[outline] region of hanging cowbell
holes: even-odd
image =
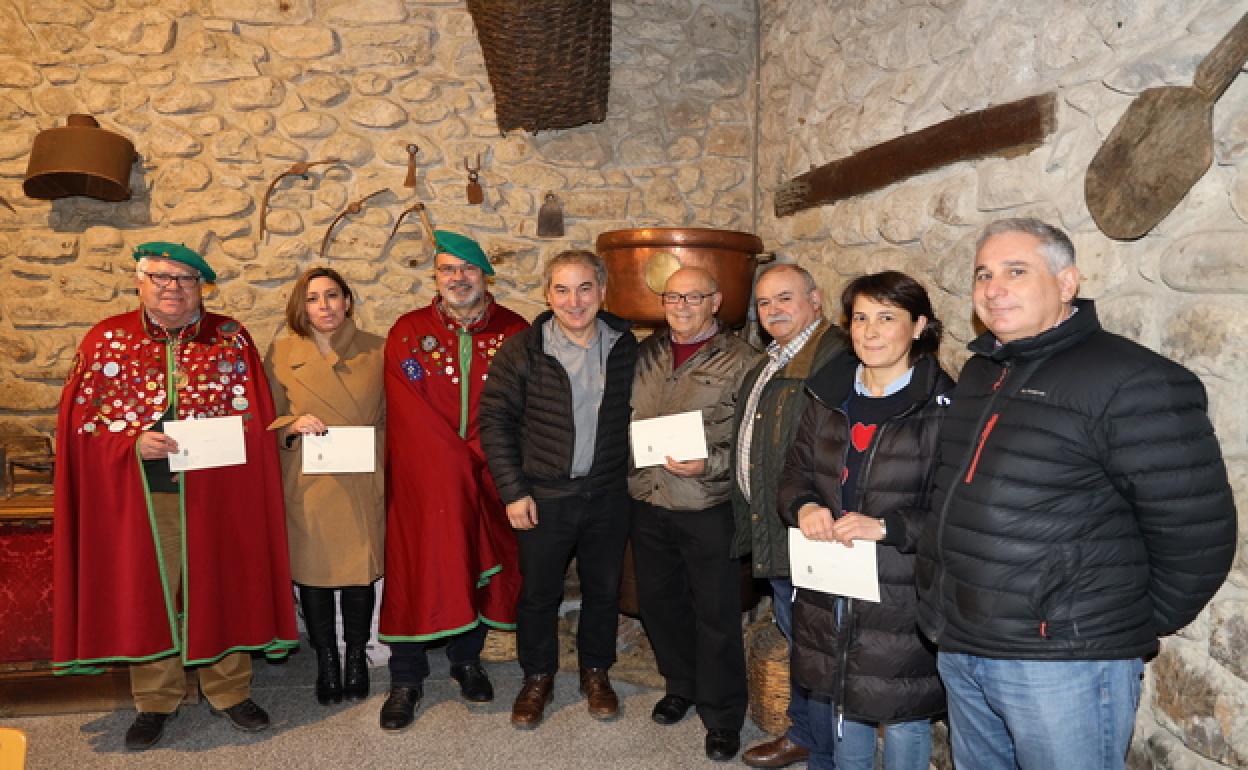
[[[101,127],[91,115],[75,114],[68,117],[66,126],[44,130],[34,138],[23,188],[29,198],[52,200],[72,196],[85,196],[111,202],[128,200],[131,196],[129,181],[131,168],[136,157],[133,142]]]

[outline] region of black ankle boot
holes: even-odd
[[[370,632],[375,596],[374,587],[370,586],[354,586],[342,589],[340,598],[346,647],[343,690],[347,699],[365,699],[369,693],[369,678],[366,648]]]
[[[340,702],[343,695],[342,676],[335,627],[334,589],[299,585],[300,603],[304,618],[310,644],[317,656],[317,677],[315,685],[315,697],[322,706]]]
[[[367,698],[369,691],[369,678],[366,647],[362,646],[347,646],[346,650],[343,691],[346,698],[351,699],[362,699]]]
[[[338,649],[336,645],[328,648],[316,648],[317,660],[317,677],[315,687],[316,700],[322,705],[328,705],[341,702],[343,697],[342,668]]]

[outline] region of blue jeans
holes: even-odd
[[[810,724],[816,728],[811,732],[814,738],[807,770],[874,770],[876,751],[876,724],[868,722],[860,722],[846,719],[841,723],[838,738],[838,716],[836,704],[813,697],[807,703]],[[924,719],[884,725],[883,770],[927,770],[930,763],[932,743],[930,721]]]
[[[938,656],[940,673],[947,691],[953,758],[959,770],[1050,770],[1055,767],[1076,770],[1120,770],[1124,767],[1139,699],[1143,662],[1139,659],[1095,661],[1051,661],[999,660],[941,651]]]
[[[791,724],[787,732],[790,741],[805,748],[809,748],[814,745],[808,712],[807,691],[791,680],[789,705],[786,714]],[[773,593],[773,612],[777,625],[782,633],[789,641],[791,658],[792,648],[793,586],[789,578],[769,578]]]

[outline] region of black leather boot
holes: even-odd
[[[341,601],[346,648],[343,691],[347,699],[365,699],[369,693],[369,678],[366,648],[370,633],[375,597],[374,587],[370,585],[346,587],[341,590]]]
[[[300,602],[310,643],[317,656],[317,677],[315,685],[315,698],[322,705],[341,702],[343,696],[342,673],[335,627],[334,589],[299,585]]]

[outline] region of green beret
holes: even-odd
[[[495,272],[484,252],[476,241],[470,238],[454,232],[442,230],[434,230],[434,236],[437,252],[450,254],[478,267],[487,275],[494,275]]]
[[[179,262],[196,269],[205,283],[214,283],[217,277],[216,273],[199,254],[183,244],[177,244],[166,242],[154,241],[138,245],[133,252],[133,258],[138,261],[144,258],[164,259]]]

